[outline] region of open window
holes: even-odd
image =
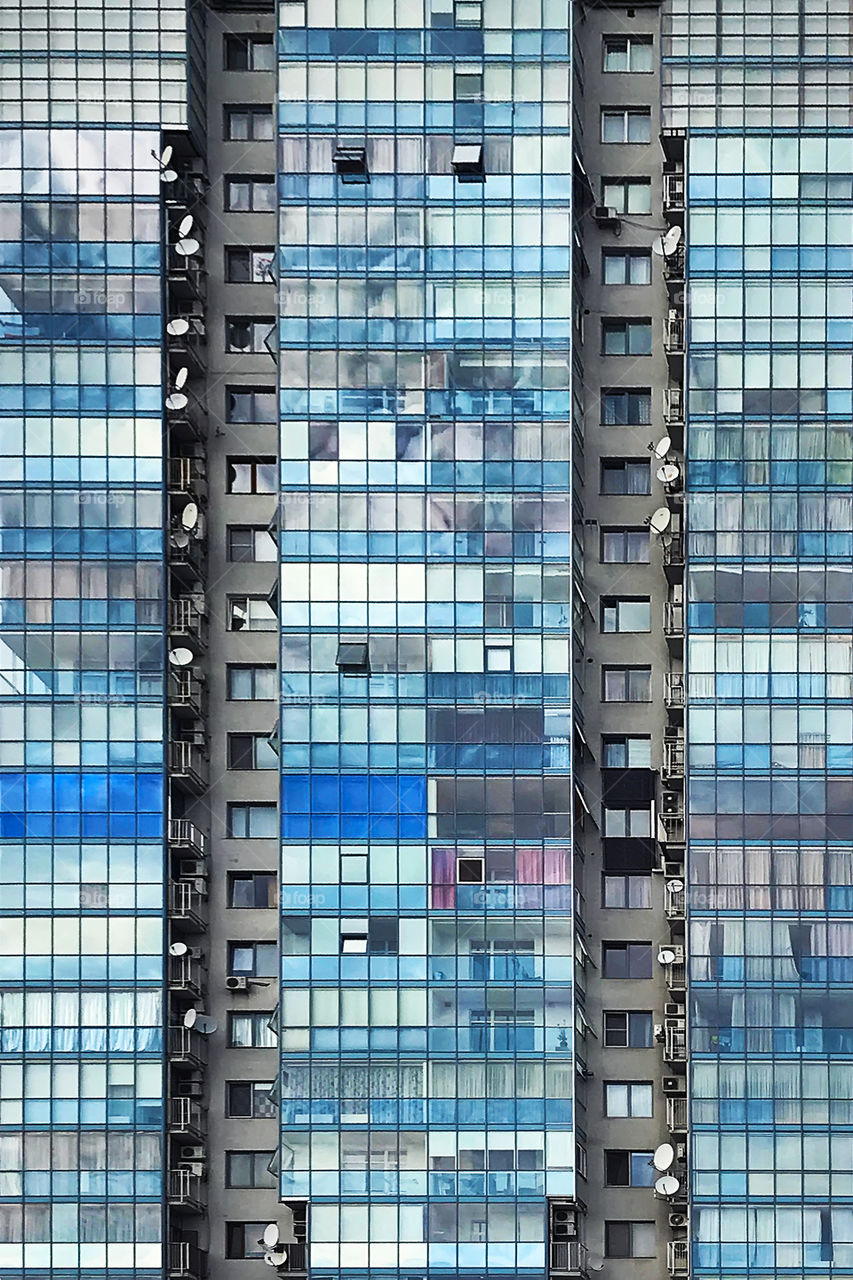
[[[453,146],[451,165],[455,175],[460,182],[485,182],[485,172],[482,143],[458,143]]]

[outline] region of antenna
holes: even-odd
[[[676,952],[670,948],[661,948],[657,954],[657,960],[660,965],[665,966],[673,964],[676,959]]]
[[[680,470],[677,464],[671,462],[667,462],[657,470],[656,476],[659,481],[665,484],[674,484],[678,479],[680,474]]]
[[[186,407],[189,402],[188,397],[183,391],[174,391],[167,396],[165,402],[166,409],[173,412],[178,411]]]
[[[676,251],[682,239],[682,228],[675,224],[662,238],[662,246],[663,254],[667,257],[672,256]]]
[[[170,957],[177,958],[187,955],[189,949],[186,943],[181,941],[177,941],[170,944],[168,949]]]
[[[269,1266],[278,1268],[284,1265],[287,1260],[287,1253],[283,1250],[272,1252],[266,1252],[264,1255],[264,1262]]]
[[[189,371],[188,367],[184,366],[177,371],[174,380],[174,387],[180,391],[186,383]]]
[[[194,225],[194,219],[192,215],[188,213],[181,221],[178,227],[177,234],[179,239],[183,239],[188,236]]]
[[[684,884],[683,880],[673,879],[665,881],[665,885],[666,891],[672,894],[676,894],[682,892],[684,889]]]
[[[189,320],[183,317],[176,317],[168,322],[166,328],[166,332],[168,336],[175,337],[183,336],[189,332],[190,326]]]
[[[673,1146],[667,1142],[657,1147],[653,1155],[652,1163],[656,1171],[664,1173],[671,1167],[675,1159],[675,1151]]]
[[[176,647],[170,650],[168,659],[170,664],[175,667],[182,668],[190,665],[194,659],[194,655],[192,650],[186,647]]]
[[[189,257],[199,252],[201,245],[198,239],[191,237],[186,237],[178,241],[174,247],[177,254],[183,257]]]
[[[651,251],[657,256],[664,257],[666,253],[664,238],[665,236],[661,235],[654,238],[651,244]]]
[[[262,1239],[258,1242],[265,1246],[267,1250],[273,1250],[280,1240],[280,1231],[277,1222],[271,1222],[265,1228],[263,1232]]]
[[[661,1196],[669,1199],[675,1196],[678,1192],[680,1188],[680,1183],[678,1179],[670,1175],[664,1175],[655,1182],[654,1187],[656,1193]]]
[[[656,443],[650,441],[648,448],[658,459],[663,460],[666,458],[672,446],[672,442],[670,436],[664,436]]]
[[[668,508],[659,508],[647,519],[646,523],[658,534],[663,534],[669,526],[671,521],[671,513]]]
[[[604,1269],[605,1260],[603,1255],[599,1253],[589,1253],[587,1256],[587,1269],[597,1273]]]
[[[203,1035],[211,1035],[217,1031],[218,1025],[216,1021],[195,1008],[193,1006],[185,1012],[183,1023],[184,1027],[189,1030],[195,1030]]]
[[[181,524],[184,530],[191,533],[199,522],[199,510],[198,506],[194,501],[190,501],[186,505],[183,510],[180,517]]]

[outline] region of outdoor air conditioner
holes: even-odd
[[[206,865],[204,861],[198,860],[182,859],[179,863],[179,877],[182,879],[207,879],[207,874]]]
[[[206,1152],[204,1147],[199,1145],[185,1145],[180,1147],[181,1160],[186,1161],[197,1162],[206,1160]]]
[[[202,1079],[188,1079],[179,1081],[175,1091],[177,1096],[185,1098],[199,1098],[203,1097],[204,1087]]]
[[[654,1024],[654,1038],[659,1041],[662,1041],[664,1037],[664,1024]]]
[[[664,1077],[662,1081],[662,1089],[664,1094],[672,1096],[679,1095],[686,1096],[686,1084],[684,1078],[676,1076],[677,1077]]]
[[[686,1214],[682,1213],[671,1213],[669,1216],[669,1226],[674,1229],[679,1229],[686,1228],[688,1224],[688,1218]]]
[[[682,1162],[686,1162],[687,1158],[687,1144],[684,1142],[675,1143],[675,1148],[676,1160]]]
[[[248,978],[244,976],[234,975],[226,976],[225,985],[227,990],[232,991],[248,991]]]
[[[606,227],[617,229],[621,227],[621,219],[617,209],[611,206],[596,206],[594,210],[594,219],[600,227]]]
[[[663,1013],[665,1018],[672,1017],[683,1017],[683,1006],[676,1002],[666,1002],[663,1007]]]

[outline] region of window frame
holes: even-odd
[[[273,564],[278,561],[278,546],[268,527],[264,525],[240,525],[226,525],[226,554],[229,563]],[[270,551],[269,555],[259,554],[265,550]]]
[[[604,1082],[604,1114],[606,1118],[633,1119],[654,1119],[654,1082],[650,1080],[609,1080]],[[627,1108],[626,1113],[614,1113],[609,1111],[609,1099],[610,1091],[619,1088],[627,1089]],[[639,1105],[640,1099],[639,1090],[643,1090],[642,1099],[648,1099],[650,1106],[648,1111],[639,1111],[634,1109]]]
[[[630,287],[642,287],[652,285],[652,255],[650,250],[640,249],[629,249],[625,250],[608,248],[603,248],[602,255],[601,284],[605,287],[621,286]],[[620,262],[624,265],[623,279],[607,280],[608,264]],[[647,268],[647,278],[637,280],[631,279],[633,263],[643,263]]]
[[[606,316],[601,318],[601,356],[611,358],[639,358],[653,356],[653,329],[651,317],[622,317]],[[612,341],[608,350],[608,340],[620,335],[624,338],[624,348],[619,350],[612,349]]]
[[[601,755],[602,763],[602,768],[626,770],[637,769],[651,769],[651,755],[652,736],[648,734],[603,734]],[[647,744],[648,750],[647,759],[644,753],[644,763],[640,764],[631,762],[631,742]],[[607,752],[610,747],[616,747],[624,743],[626,764],[608,763],[607,758]]]
[[[267,342],[276,330],[275,316],[258,316],[226,315],[224,319],[224,336],[225,350],[227,354],[251,355],[269,355],[269,348]],[[249,332],[249,346],[236,345],[236,334],[242,328],[247,328]]]
[[[645,497],[651,495],[651,461],[646,457],[631,456],[627,457],[616,457],[608,456],[600,458],[600,495],[607,496]],[[630,478],[637,477],[646,482],[647,487],[643,489],[634,489],[629,487],[619,488],[607,487],[617,477],[622,477],[626,487]]]
[[[652,214],[652,200],[651,179],[644,177],[634,177],[622,175],[602,179],[601,189],[602,193],[601,204],[615,208],[618,215],[625,216],[648,216]],[[632,207],[632,194],[636,195],[641,190],[648,196],[641,202],[646,208]],[[611,196],[619,187],[619,199],[614,201]]]
[[[600,111],[600,144],[605,145],[650,145],[652,134],[652,117],[651,108],[647,106],[601,106]],[[621,119],[621,137],[607,137],[607,121],[616,121]],[[638,122],[646,123],[645,137],[631,137],[632,129]]]
[[[223,105],[223,142],[234,142],[275,141],[275,122],[272,108],[259,104],[229,104]],[[234,137],[232,130],[232,123],[241,113],[247,117],[248,134],[244,137]],[[269,133],[256,132],[258,120],[269,125]]]
[[[257,701],[276,701],[278,696],[277,687],[277,668],[275,663],[228,663],[226,667],[226,701],[246,702]],[[251,672],[252,696],[248,698],[236,698],[232,692],[232,672]],[[272,674],[273,691],[269,697],[260,697],[257,693],[257,675],[258,671]]]
[[[226,177],[223,189],[223,207],[226,212],[241,213],[261,212],[272,213],[276,212],[276,183],[274,174],[230,174]],[[248,186],[248,205],[234,205],[231,192],[238,186]],[[262,192],[269,203],[262,202],[256,197]]]
[[[226,734],[226,757],[228,770],[240,772],[269,772],[278,768],[278,757],[269,741],[269,734],[262,732],[244,731]],[[258,764],[258,744],[265,744],[270,753],[271,764]],[[250,745],[247,753],[238,749],[237,744],[242,739],[248,740]],[[264,758],[262,745],[260,758]],[[251,763],[242,763],[248,758]]]
[[[618,939],[601,941],[601,980],[630,981],[649,981],[654,975],[654,955],[652,942],[644,940],[625,941]],[[624,957],[625,972],[612,972],[613,965],[619,956]],[[607,962],[612,957],[611,964]]]
[[[645,1259],[655,1257],[657,1253],[656,1244],[656,1223],[648,1220],[609,1220],[604,1221],[604,1257],[616,1259]],[[627,1252],[613,1252],[614,1236],[624,1236]],[[640,1247],[639,1240],[641,1234],[645,1239],[644,1247],[652,1252],[634,1252]]]
[[[267,596],[260,594],[236,594],[227,596],[226,601],[226,627],[227,631],[260,632],[272,633],[279,629],[279,619]],[[271,625],[257,626],[252,626],[252,605],[264,604],[270,609],[271,617],[259,612],[257,618]],[[240,626],[234,625],[237,620],[236,613],[237,609],[242,609],[245,615],[245,620],[248,625]]]
[[[276,252],[274,246],[249,246],[227,245],[224,249],[224,282],[239,284],[269,284],[274,282],[269,273],[269,266],[275,259]],[[233,265],[236,261],[245,259],[249,271],[245,278],[234,274]],[[256,263],[255,259],[269,259],[269,264],[256,276],[256,268],[261,262]]]
[[[607,74],[652,74],[654,70],[654,38],[652,34],[641,33],[624,35],[606,34],[602,36],[602,73]],[[626,66],[623,68],[607,67],[608,52],[608,42],[619,43],[624,43],[626,47]],[[653,52],[649,67],[631,67],[631,48],[649,48]]]
[[[234,1080],[227,1080],[225,1086],[225,1118],[254,1119],[274,1119],[278,1113],[278,1109],[273,1101],[268,1099],[269,1111],[257,1110],[255,1105],[256,1095],[264,1092],[269,1093],[274,1087],[276,1081]],[[246,1112],[235,1110],[232,1101],[232,1091],[237,1088],[248,1089],[250,1098],[250,1110]]]
[[[226,804],[226,814],[225,839],[278,839],[278,807],[275,803],[255,801],[233,801]],[[258,834],[252,831],[252,814],[267,810],[276,816],[275,830],[271,833]],[[246,821],[237,823],[236,819],[241,810],[246,812]],[[245,826],[245,832],[241,834],[234,834],[237,826],[241,827]]]
[[[600,539],[599,558],[601,564],[649,564],[651,559],[651,536],[647,526],[602,526],[600,530]],[[621,543],[621,558],[617,559],[610,558],[606,553],[608,548],[615,545],[617,538]],[[627,550],[634,548],[630,539],[637,539],[636,549],[644,551],[645,555],[639,558],[627,558]]]
[[[239,1049],[272,1049],[277,1048],[278,1040],[275,1034],[268,1025],[274,1015],[274,1011],[240,1010],[227,1010],[227,1047]],[[248,1022],[251,1028],[250,1043],[237,1043],[234,1038],[234,1024],[240,1020]]]
[[[648,1188],[653,1187],[658,1173],[654,1168],[653,1163],[654,1151],[646,1150],[615,1148],[604,1148],[604,1187],[610,1187],[633,1188],[637,1187]],[[612,1163],[610,1157],[626,1157],[627,1173],[627,1181],[614,1181],[611,1177],[610,1167]],[[642,1160],[647,1157],[649,1172],[646,1180],[634,1180],[633,1170],[634,1160]]]
[[[600,601],[600,628],[601,634],[645,634],[651,632],[651,596],[603,596]],[[621,614],[623,610],[636,605],[647,605],[647,625],[641,627],[622,625]],[[608,625],[608,616],[612,613],[615,626]]]
[[[230,870],[227,874],[227,908],[235,910],[266,910],[276,909],[278,905],[278,876],[276,872],[261,870],[256,871]],[[234,901],[234,887],[239,882],[251,882],[253,901],[244,903]],[[266,894],[258,892],[259,885],[258,881],[268,881]],[[272,895],[268,892],[271,884],[273,891]],[[258,901],[266,895],[267,901]]]
[[[643,664],[629,665],[606,664],[602,668],[602,702],[608,703],[645,705],[652,701],[652,666]],[[608,697],[608,688],[611,680],[615,680],[617,673],[621,675],[623,683],[623,697]],[[635,692],[635,686],[642,687],[647,696],[643,697],[632,696]]]
[[[224,34],[223,49],[223,71],[245,73],[260,71],[270,73],[275,72],[275,43],[273,37],[269,37],[252,33],[228,32]],[[237,67],[230,65],[229,46],[233,50],[241,46],[246,50],[246,67]],[[255,50],[260,47],[268,47],[271,54],[269,67],[258,67],[253,65]]]
[[[228,939],[226,947],[226,972],[228,976],[264,979],[275,979],[278,975],[278,945],[275,941],[253,940],[234,940]],[[251,953],[251,965],[237,967],[236,960],[240,952]]]
[[[602,908],[608,910],[648,910],[653,908],[651,877],[651,873],[635,871],[618,873],[605,871],[602,875]],[[641,883],[644,887],[642,902],[633,900],[633,887]],[[612,896],[618,896],[620,901],[611,900]],[[615,889],[617,895],[612,895]]]
[[[647,1010],[613,1010],[604,1009],[602,1013],[602,1047],[619,1048],[645,1049],[654,1047],[654,1012]],[[608,1019],[624,1018],[624,1039],[614,1039],[612,1034],[608,1027]],[[632,1019],[646,1019],[647,1034],[637,1038],[642,1042],[636,1044],[633,1040],[632,1029]]]
[[[608,427],[649,427],[653,425],[652,414],[652,393],[651,388],[609,388],[601,388],[599,399],[601,426]],[[630,412],[633,399],[648,406],[648,414],[647,419],[633,418],[629,416],[623,421],[607,421],[605,410],[607,400],[624,399],[626,413]]]
[[[258,1164],[266,1159],[267,1166],[271,1162],[275,1154],[274,1150],[226,1150],[225,1155],[225,1187],[235,1189],[274,1189],[277,1185],[275,1175],[270,1174],[266,1166],[259,1172]],[[252,1181],[248,1183],[234,1182],[232,1174],[232,1161],[234,1157],[243,1158],[252,1157]],[[265,1175],[270,1181],[257,1180]]]

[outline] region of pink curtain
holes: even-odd
[[[453,848],[432,848],[432,908],[451,908],[455,907],[456,891],[456,854]]]
[[[541,848],[518,848],[516,852],[516,882],[520,884],[541,884],[543,877],[543,857]]]
[[[569,868],[569,850],[564,847],[546,847],[544,855],[544,884],[566,884],[570,883]]]

